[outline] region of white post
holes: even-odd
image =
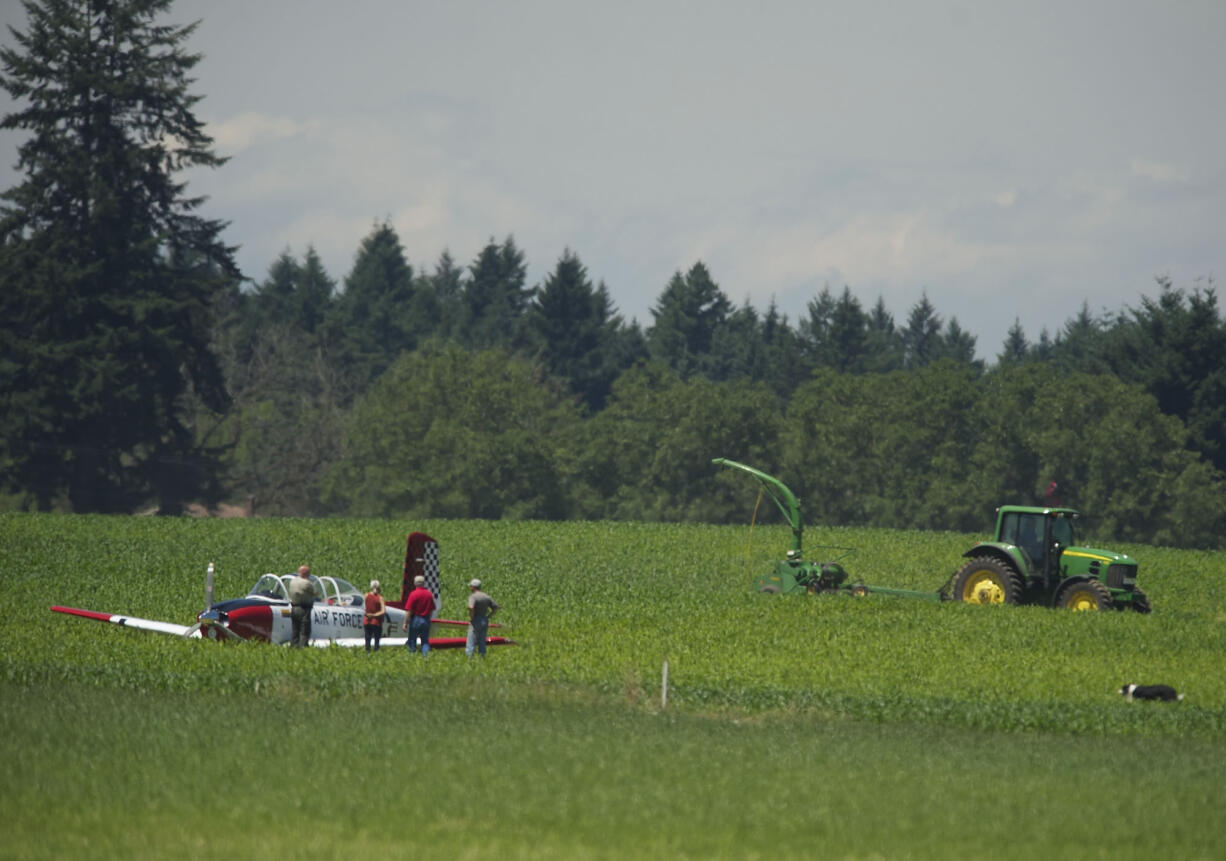
[[[668,661],[666,658],[663,663],[662,676],[661,709],[665,709],[667,705],[668,687]]]

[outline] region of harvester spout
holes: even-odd
[[[732,467],[747,472],[757,479],[777,506],[792,529],[792,550],[799,554],[802,549],[803,525],[800,508],[800,502],[787,486],[776,478],[752,467],[724,458],[715,458],[712,462],[718,465]]]

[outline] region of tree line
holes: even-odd
[[[812,524],[983,530],[996,504],[1052,502],[1085,508],[1090,526],[1118,539],[1219,547],[1226,514],[1221,458],[1225,400],[1217,396],[1226,354],[1226,331],[1212,286],[1185,291],[1159,279],[1157,298],[1143,297],[1140,306],[1096,317],[1084,309],[1058,332],[1030,344],[1016,324],[992,365],[975,359],[975,339],[922,298],[898,326],[879,300],[866,312],[850,290],[820,292],[795,326],[777,311],[732,305],[701,262],[673,276],[660,293],[646,329],[620,319],[603,284],[593,284],[577,256],[568,250],[537,288],[525,287],[521,254],[512,239],[488,244],[461,273],[446,254],[432,272],[412,274],[391,226],[382,223],[365,239],[347,282],[311,311],[261,313],[261,304],[296,294],[272,274],[295,270],[314,286],[322,269],[310,250],[299,262],[284,254],[258,289],[241,295],[228,334],[227,365],[252,380],[254,364],[268,377],[250,393],[237,390],[225,440],[245,439],[246,453],[233,456],[260,508],[268,513],[745,522],[751,515],[753,488],[710,464],[717,455],[747,462],[783,478],[804,500]],[[378,308],[375,296],[397,295],[407,341],[396,346],[353,323],[346,301]],[[354,278],[370,272],[398,272],[399,286]],[[290,443],[331,439],[330,454]],[[468,293],[473,287],[501,299],[478,305]],[[396,265],[370,266],[365,256],[386,253]],[[494,319],[482,321],[475,308],[500,308]],[[368,344],[368,351],[340,349],[345,340]],[[295,319],[323,321],[311,334]],[[409,311],[416,303],[434,310],[422,318]]]
[[[222,167],[192,109],[188,73],[199,59],[181,48],[191,29],[158,25],[171,0],[98,0],[88,12],[65,0],[26,4],[31,27],[0,53],[3,86],[25,107],[4,118],[3,128],[29,134],[18,153],[24,180],[0,196],[0,472],[11,508],[180,513],[188,503],[240,503],[268,515],[744,521],[751,515],[753,489],[710,463],[721,455],[776,473],[804,498],[809,523],[983,530],[996,504],[1056,499],[1083,509],[1103,536],[1219,548],[1226,530],[1226,330],[1211,281],[1184,289],[1159,278],[1156,294],[1118,312],[1082,313],[1032,342],[1016,322],[992,363],[976,360],[976,338],[923,297],[897,322],[880,297],[868,307],[847,287],[819,291],[799,319],[733,302],[700,260],[664,283],[645,326],[622,318],[605,283],[594,282],[578,255],[566,249],[540,284],[528,285],[524,253],[511,237],[490,241],[463,265],[444,251],[428,269],[411,264],[391,223],[375,223],[339,283],[313,251],[281,253],[260,281],[245,287],[218,222],[204,219],[176,174],[190,166]]]

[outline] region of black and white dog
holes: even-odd
[[[1126,684],[1120,688],[1120,693],[1126,700],[1182,701],[1185,697],[1177,692],[1174,688],[1168,685],[1148,685]]]

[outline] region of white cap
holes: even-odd
[[[470,588],[480,588],[482,584],[480,580],[475,578],[469,582]]]

